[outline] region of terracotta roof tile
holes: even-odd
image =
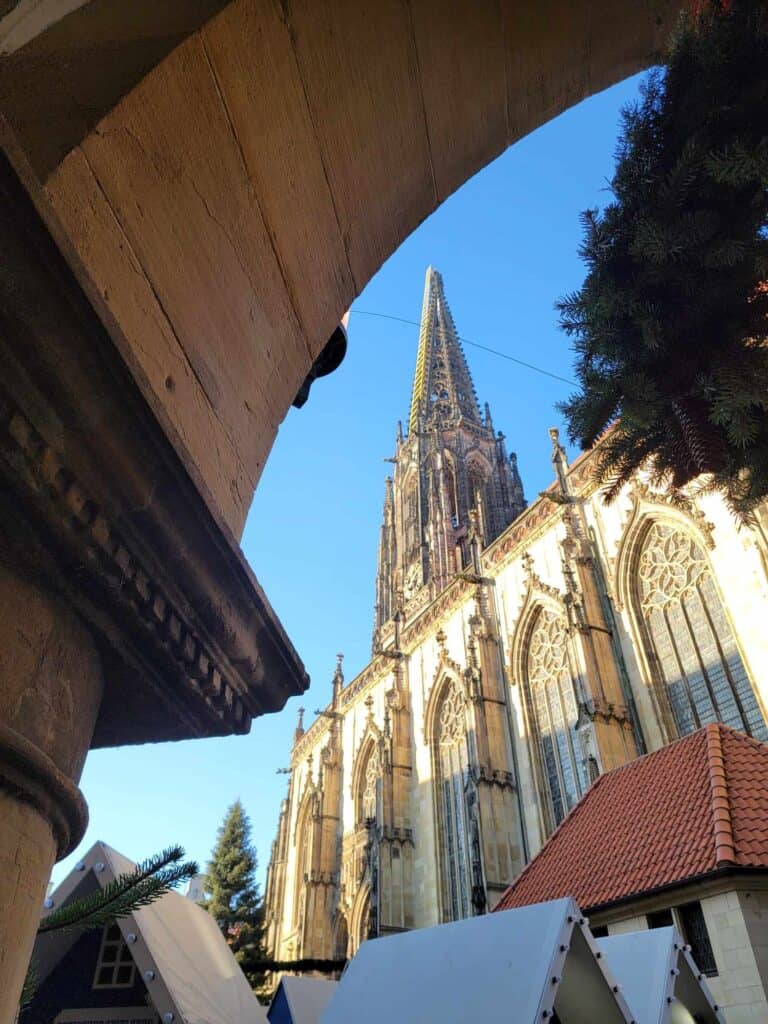
[[[768,868],[768,746],[722,725],[710,725],[685,738],[599,777],[505,894],[495,909],[499,910],[573,895],[584,911],[728,867]]]

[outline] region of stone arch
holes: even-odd
[[[366,879],[358,889],[350,911],[349,920],[349,938],[350,946],[349,951],[350,955],[354,955],[362,943],[367,940],[371,908],[371,890],[370,881]]]
[[[722,721],[762,740],[768,740],[765,711],[711,564],[707,548],[712,546],[709,534],[703,532],[696,520],[677,509],[641,507],[637,501],[616,558],[616,584],[622,605],[628,613],[640,667],[651,694],[663,733],[669,741],[713,721]]]
[[[346,915],[338,911],[333,927],[333,942],[332,957],[339,960],[346,959],[349,955],[349,933]]]
[[[211,502],[237,535],[279,423],[344,311],[397,246],[456,189],[511,144],[581,99],[650,64],[670,30],[680,0],[593,0],[441,4],[439,0],[275,3],[270,0],[213,0],[191,6],[182,0],[140,6],[93,0],[56,21],[56,14],[6,38],[0,69],[2,112],[15,136],[10,151],[30,189],[42,195],[58,239],[71,257],[159,418]],[[179,368],[174,393],[165,387],[169,365]],[[72,4],[50,4],[46,9],[66,13]]]
[[[298,935],[299,949],[302,942],[307,884],[307,876],[311,869],[313,849],[313,793],[307,789],[298,808],[294,833],[294,845],[296,850],[293,901],[293,925]]]

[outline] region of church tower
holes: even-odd
[[[488,404],[481,414],[471,375],[446,298],[441,274],[430,266],[427,271],[407,436],[399,424],[393,477],[386,479],[376,590],[374,650],[382,645],[384,628],[401,608],[413,609],[432,600],[470,561],[470,530],[477,530],[482,547],[494,540],[526,507],[515,455],[507,455],[503,433],[495,434]]]

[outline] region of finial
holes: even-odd
[[[305,707],[298,707],[298,717],[296,729],[294,735],[294,745],[304,734],[303,718],[305,711]]]
[[[370,721],[373,717],[373,708],[374,702],[372,694],[369,694],[365,700],[364,703],[367,709],[367,716]]]
[[[340,652],[336,654],[337,662],[332,681],[333,697],[333,703],[335,707],[344,683],[344,677],[342,669],[342,665],[344,654]]]
[[[436,640],[441,654],[445,654],[446,648],[446,644],[447,638],[445,633],[442,628],[441,628],[436,635]]]
[[[532,577],[534,573],[534,561],[529,551],[526,551],[522,556],[521,561],[525,572],[528,577]]]
[[[569,492],[567,480],[567,473],[568,465],[565,450],[560,442],[559,431],[557,427],[551,427],[548,432],[553,444],[552,456],[552,460],[557,476],[560,493],[567,496]]]

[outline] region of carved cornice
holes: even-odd
[[[81,575],[88,574],[105,585],[125,627],[129,626],[127,619],[135,620],[130,626],[159,648],[158,654],[178,680],[180,676],[197,701],[206,705],[209,718],[221,724],[212,726],[216,732],[244,733],[249,730],[251,717],[238,693],[243,684],[225,677],[228,669],[194,631],[184,613],[169,597],[160,581],[152,577],[145,563],[66,467],[55,451],[46,443],[18,408],[14,408],[8,396],[0,391],[0,457],[17,471],[57,523],[59,536],[79,553]]]
[[[0,492],[0,535],[5,559],[65,600],[78,613],[98,643],[107,686],[92,742],[100,746],[246,732],[252,716],[279,709],[290,695],[302,692],[309,683],[305,671],[231,534],[215,516],[180,458],[178,440],[168,436],[8,165],[0,162],[0,199],[7,214],[0,225],[4,267],[0,280]]]
[[[472,777],[476,785],[496,786],[503,789],[516,789],[515,777],[511,771],[500,769],[496,769],[486,766],[480,766],[472,770]]]
[[[406,845],[415,846],[413,835],[413,830],[410,828],[400,828],[389,826],[383,826],[379,831],[379,840],[383,843],[402,846]]]

